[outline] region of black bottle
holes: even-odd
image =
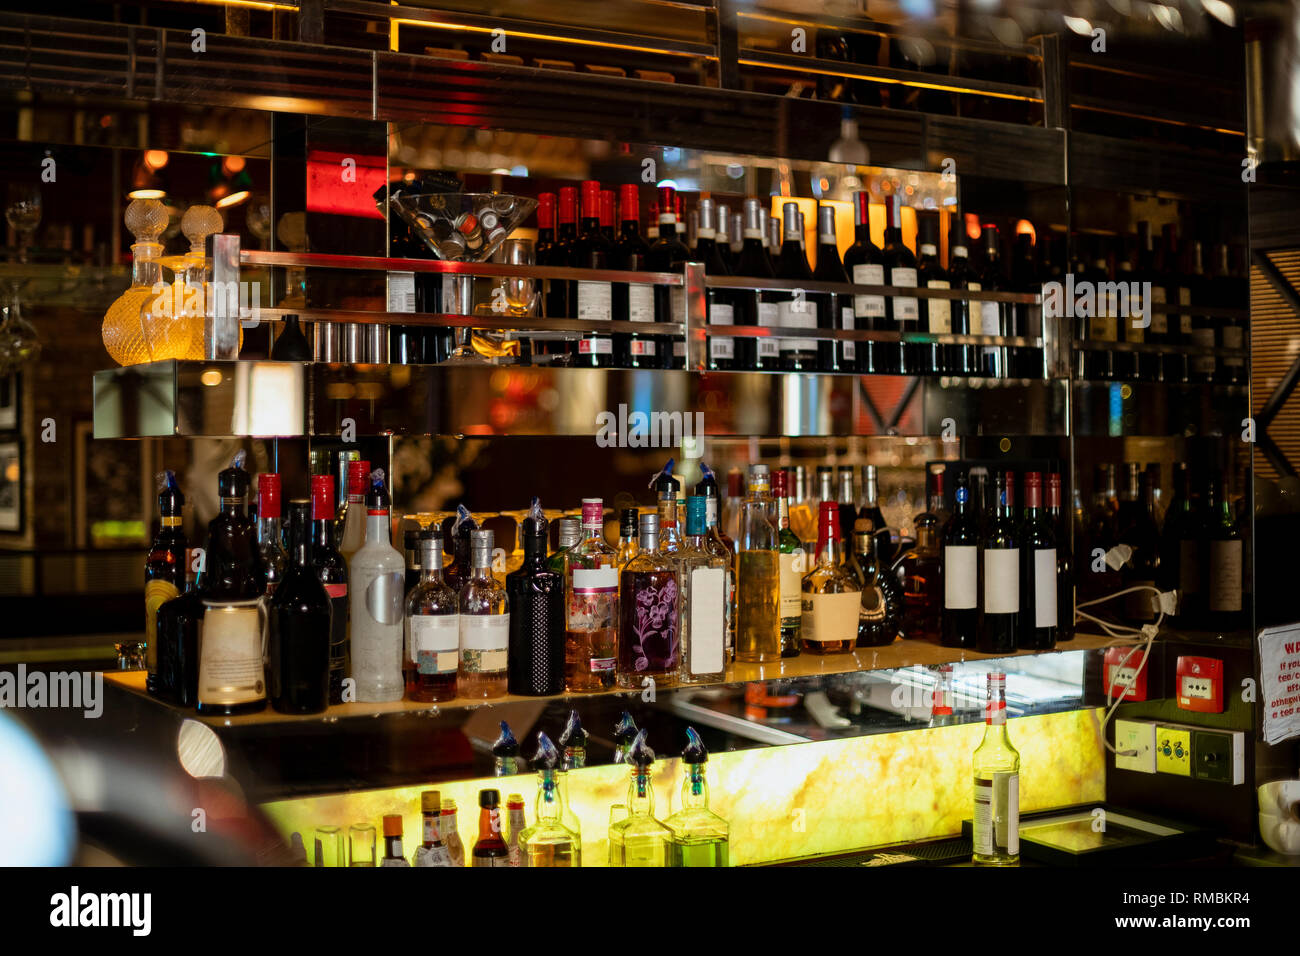
[[[646,271],[650,247],[639,231],[639,192],[636,184],[625,184],[620,187],[620,231],[613,244],[612,268],[627,271]],[[613,288],[613,313],[615,321],[632,321],[650,324],[655,320],[654,287],[648,284],[614,283]],[[614,366],[621,368],[657,368],[656,337],[629,333],[614,333]]]
[[[519,525],[524,557],[522,566],[505,577],[510,613],[508,672],[509,693],[530,696],[563,694],[565,683],[565,583],[563,575],[547,568],[548,523],[540,513],[528,515]]]
[[[955,290],[982,291],[982,286],[979,275],[970,262],[964,235],[957,235],[950,246],[949,267],[948,271],[950,287]],[[959,344],[947,347],[945,363],[948,374],[961,377],[979,374],[979,350],[977,346]],[[977,334],[975,328],[979,315],[980,303],[960,300],[951,300],[952,333],[956,335],[966,335]]]
[[[706,275],[725,276],[728,272],[717,241],[717,210],[712,199],[705,198],[698,201],[699,223],[695,255],[697,260],[703,263]],[[709,326],[732,326],[735,322],[735,312],[732,295],[728,290],[711,289],[707,291],[707,322]],[[711,370],[731,370],[735,363],[735,341],[733,337],[714,334],[710,328],[707,345],[707,367]]]
[[[1006,291],[1008,285],[1003,275],[1000,254],[1000,236],[996,225],[984,224],[982,234],[984,260],[980,281],[982,291]],[[975,334],[994,336],[1004,335],[1011,324],[1010,304],[986,301],[979,304],[979,319]],[[1009,349],[1004,346],[982,346],[981,351],[981,375],[993,378],[1009,378]],[[976,318],[973,311],[972,322]]]
[[[1017,647],[1039,650],[1055,647],[1058,633],[1058,556],[1054,521],[1044,508],[1042,476],[1040,472],[1027,472],[1024,477],[1026,513],[1020,536],[1021,572],[1020,590],[1021,600],[1020,632],[1017,641]]]
[[[941,614],[941,645],[949,647],[972,648],[976,646],[979,630],[979,586],[978,563],[979,536],[978,521],[971,499],[967,474],[958,474],[955,484],[953,513],[941,533],[941,572],[943,600]]]
[[[843,266],[849,281],[856,285],[886,285],[883,253],[870,239],[870,192],[861,191],[854,194],[855,219],[854,242],[844,253]],[[886,301],[883,295],[854,295],[852,300],[855,328],[859,331],[885,331]],[[878,361],[882,346],[887,343],[856,342],[856,370],[867,374],[882,371]]]
[[[569,266],[578,269],[609,269],[611,261],[613,246],[600,228],[600,183],[591,180],[582,182],[581,222],[578,233],[569,250]],[[573,311],[570,317],[590,321],[609,321],[613,315],[613,291],[611,282],[570,280],[569,305]],[[612,336],[607,333],[584,332],[579,340],[575,364],[581,367],[606,368],[613,364]]]
[[[155,687],[149,691],[156,698],[187,708],[193,708],[197,704],[199,633],[204,607],[196,585],[197,548],[185,551],[185,588],[181,595],[163,603],[157,610],[155,627],[157,664]]]
[[[679,226],[677,212],[678,198],[674,187],[662,186],[659,190],[659,212],[658,237],[650,247],[647,258],[649,271],[681,273],[683,265],[689,258],[689,250],[679,238]],[[680,322],[684,320],[685,302],[684,289],[656,285],[654,289],[656,323]],[[674,368],[684,366],[684,339],[674,335],[659,335],[656,343],[658,368]]]
[[[766,226],[766,217],[758,199],[746,198],[743,207],[743,241],[735,272],[747,278],[770,278],[774,275],[763,242]],[[775,369],[779,361],[779,347],[776,339],[769,337],[745,337],[736,339],[736,353],[735,368],[748,370]],[[738,311],[735,317],[738,325],[755,326],[776,325],[776,305],[772,303],[761,303],[759,293],[746,292],[738,295],[736,301]]]
[[[930,211],[918,214],[919,256],[917,268],[918,286],[929,289],[948,290],[951,286],[948,270],[944,269],[938,257],[939,227],[939,212]],[[921,311],[924,317],[919,330],[932,335],[949,334],[953,331],[952,300],[941,298],[921,299]],[[918,367],[914,370],[916,374],[940,375],[948,372],[948,346],[932,341],[917,344]]]
[[[844,284],[849,281],[838,250],[835,221],[835,209],[827,206],[818,206],[818,227],[817,264],[813,274],[814,280]],[[809,296],[817,304],[817,325],[819,329],[833,329],[854,330],[856,326],[850,297],[824,293],[816,293]],[[817,368],[825,372],[857,372],[857,343],[850,341],[839,342],[823,340],[817,342]]]
[[[802,245],[801,217],[796,203],[786,202],[782,210],[782,241],[776,264],[776,278],[791,281],[807,281],[813,279]],[[762,301],[776,304],[778,312],[777,325],[789,328],[816,328],[818,315],[815,300],[803,290],[786,291],[763,292]],[[785,336],[779,340],[780,368],[784,371],[815,371],[817,366],[817,341]]]
[[[329,597],[312,564],[311,527],[311,503],[306,500],[290,501],[290,563],[271,600],[268,643],[269,675],[269,697],[272,708],[281,713],[308,714],[324,712],[329,704],[331,621],[332,611]]]
[[[145,586],[147,661],[146,689],[150,695],[166,700],[174,699],[174,691],[169,681],[164,678],[158,667],[156,621],[158,609],[165,603],[180,596],[184,592],[186,581],[186,539],[181,525],[184,497],[177,484],[174,472],[167,470],[164,474],[163,485],[158,497],[160,525],[145,562]]]
[[[334,497],[334,480],[332,475],[313,475],[311,480],[313,534],[312,549],[312,563],[316,574],[330,599],[331,613],[329,664],[329,704],[342,704],[343,682],[350,672],[350,649],[348,641],[349,602],[348,595],[348,569],[346,561],[335,545]]]
[[[883,250],[886,284],[896,287],[916,287],[918,283],[916,258],[903,242],[900,197],[891,194],[885,197],[886,211],[886,225]],[[919,318],[919,299],[911,296],[891,296],[886,299],[886,316],[885,329],[904,334],[918,332]],[[918,363],[916,346],[901,340],[896,346],[882,348],[882,371],[897,374],[916,374]]]
[[[977,649],[983,653],[1009,653],[1015,650],[1019,627],[1021,608],[1020,579],[1020,534],[1014,501],[1014,472],[996,471],[994,477],[995,499],[993,511],[981,542],[981,621]]]
[[[271,360],[302,362],[311,361],[313,357],[311,348],[299,325],[299,317],[295,313],[283,316],[284,324],[271,349],[270,356]]]
[[[894,573],[882,564],[878,556],[875,532],[870,528],[868,519],[857,519],[852,538],[852,553],[848,564],[862,591],[856,647],[887,646],[902,634],[905,597]]]

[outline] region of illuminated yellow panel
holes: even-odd
[[[984,723],[713,754],[709,762],[711,807],[731,822],[731,859],[735,865],[761,863],[958,834],[972,807],[971,754],[984,733]],[[1015,719],[1009,722],[1010,738],[1021,754],[1021,809],[1025,812],[1104,799],[1104,759],[1095,731],[1097,711],[1085,710]],[[419,793],[428,787],[417,786],[274,802],[262,806],[284,835],[299,831],[310,848],[314,827],[324,824],[378,823],[384,814],[401,812],[404,819],[404,848],[409,858],[420,834]],[[626,801],[628,768],[602,765],[569,773],[569,795],[581,820],[584,865],[606,866],[609,806]],[[486,787],[524,795],[531,824],[536,787],[534,774],[433,785],[444,797],[456,800],[460,833],[468,854],[477,834],[477,791]],[[654,779],[657,816],[663,819],[680,806],[681,770],[677,759],[659,761]]]

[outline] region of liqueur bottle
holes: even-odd
[[[638,530],[639,508],[625,508],[620,513],[620,522],[619,541],[617,549],[616,564],[620,569],[639,552]]]
[[[366,511],[364,501],[370,473],[369,462],[362,460],[349,460],[346,466],[346,482],[347,498],[338,518],[338,550],[349,563],[353,554],[364,544],[366,524]]]
[[[442,840],[440,831],[441,807],[440,791],[429,790],[421,792],[423,842],[416,850],[411,864],[416,867],[449,867],[453,865],[450,855]]]
[[[998,471],[995,475],[995,508],[981,542],[981,560],[983,576],[981,627],[976,647],[982,653],[1009,653],[1015,649],[1020,619],[1020,535],[1014,503],[1014,473]]]
[[[459,696],[471,698],[490,698],[502,696],[507,692],[510,607],[506,592],[497,582],[492,572],[493,532],[489,530],[473,530],[471,534],[470,574],[459,594],[460,640],[460,656],[457,685]]]
[[[903,557],[901,564],[905,595],[903,628],[908,637],[938,642],[940,635],[940,619],[943,600],[941,577],[942,554],[940,544],[941,516],[944,511],[943,472],[928,472],[928,509],[914,518],[916,546]]]
[[[421,580],[407,595],[405,620],[407,655],[414,667],[415,677],[409,695],[411,700],[421,702],[438,702],[452,700],[457,696],[457,677],[459,662],[459,640],[460,628],[458,595],[444,582],[442,567],[443,558],[442,535],[436,528],[419,538]]]
[[[311,504],[306,500],[290,502],[291,561],[270,603],[268,652],[269,668],[269,697],[272,708],[281,713],[302,714],[323,713],[329,705],[331,620],[332,611],[330,599],[312,564],[310,516]]]
[[[988,676],[988,691],[985,734],[973,757],[974,795],[973,862],[978,865],[1016,865],[1019,860],[1019,781],[1020,755],[1009,741],[1006,724],[1005,673],[991,672]]]
[[[627,755],[636,739],[638,731],[634,721],[629,712],[623,711],[614,729],[613,738],[615,745],[614,757],[613,761],[615,764],[628,762]]]
[[[272,596],[285,573],[288,560],[281,537],[282,521],[281,486],[280,474],[262,473],[258,477],[257,546],[259,571],[265,577],[266,595]]]
[[[684,683],[715,683],[725,680],[727,624],[727,589],[726,572],[731,562],[708,549],[705,535],[707,498],[694,494],[687,499],[686,537],[683,548],[676,556],[676,567],[681,590],[678,631],[681,647],[680,680]]]
[[[953,513],[941,536],[942,565],[941,569],[943,602],[940,617],[940,642],[944,647],[976,648],[979,631],[979,536],[978,521],[971,503],[967,475],[961,474],[956,477]]]
[[[500,732],[491,749],[494,763],[493,772],[493,777],[509,776],[520,772],[519,761],[520,747],[507,722],[503,720],[499,722]]]
[[[538,732],[538,752],[532,761],[538,775],[538,791],[535,807],[535,822],[521,832],[518,839],[522,865],[528,867],[580,867],[580,843],[578,835],[564,825],[566,807],[559,783],[558,765],[560,754],[544,732]]]
[[[861,588],[853,576],[841,563],[838,508],[834,502],[823,502],[820,510],[816,565],[802,580],[802,607],[801,636],[804,651],[816,654],[850,653],[854,648],[858,634],[859,609],[861,602]]]
[[[864,190],[854,193],[855,242],[844,252],[843,266],[854,285],[886,286],[883,254],[870,238],[870,193]],[[886,301],[884,295],[868,294],[854,294],[852,304],[856,328],[860,331],[885,331]],[[858,371],[864,373],[884,371],[879,365],[878,354],[885,343],[864,342],[857,344]]]
[[[506,576],[506,592],[511,610],[508,690],[513,694],[534,696],[563,694],[565,685],[565,579],[563,574],[550,569],[547,564],[548,523],[542,512],[539,500],[534,497],[531,512],[519,523],[524,555],[522,566]]]
[[[582,217],[579,232],[570,249],[570,266],[579,269],[606,269],[610,267],[614,248],[600,228],[600,183],[595,181],[583,181],[582,186]],[[609,321],[612,317],[612,284],[604,281],[573,280],[570,286],[570,300],[576,310],[572,317],[586,321]],[[608,367],[612,365],[613,355],[612,337],[609,333],[584,332],[578,343],[577,364],[583,367]]]
[[[742,504],[739,538],[737,542],[737,616],[735,654],[738,661],[752,663],[772,662],[781,659],[779,543],[777,530],[769,518],[768,476],[766,466],[756,465],[751,468],[750,493]]]
[[[185,586],[182,594],[165,602],[157,609],[154,633],[157,657],[154,688],[149,692],[158,698],[188,708],[195,707],[197,703],[199,656],[199,632],[205,608],[196,583],[200,549],[187,549],[183,555]]]
[[[409,863],[404,857],[402,845],[403,823],[401,815],[396,814],[383,816],[383,833],[385,844],[385,854],[379,865],[383,867],[410,867]]]
[[[500,814],[500,791],[493,789],[480,790],[479,799],[480,811],[478,837],[472,849],[471,867],[506,867],[510,865],[508,848],[502,835],[502,824]]]
[[[728,822],[709,809],[706,770],[708,754],[697,732],[690,726],[686,730],[688,744],[680,756],[686,771],[681,790],[682,808],[667,819],[664,824],[672,834],[669,865],[676,867],[729,867],[728,845],[730,828]]]
[[[184,500],[173,471],[168,470],[162,473],[162,484],[158,499],[160,518],[160,527],[148,554],[145,565],[146,655],[147,667],[146,688],[149,694],[163,700],[174,701],[175,688],[170,686],[165,689],[159,679],[157,613],[162,604],[180,596],[185,587],[186,575],[186,540],[181,526]]]
[[[619,592],[619,571],[615,565],[616,553],[603,539],[603,501],[598,498],[583,499],[582,540],[568,552],[566,592],[567,616],[565,656],[566,689],[569,693],[606,690],[614,687],[618,650]]]
[[[803,544],[791,529],[788,500],[788,473],[779,468],[772,476],[773,491],[777,504],[780,589],[781,657],[794,657],[799,655],[801,648],[800,629],[802,613],[802,578],[808,567]]]
[[[455,800],[451,798],[443,799],[439,825],[442,842],[446,847],[453,867],[462,867],[466,865],[465,848],[459,833],[457,818],[457,806]]]
[[[1073,640],[1075,633],[1074,615],[1075,603],[1075,591],[1073,562],[1070,548],[1062,546],[1067,539],[1067,530],[1064,524],[1061,506],[1061,475],[1053,471],[1047,477],[1047,513],[1052,522],[1058,544],[1057,551],[1057,642]]]
[[[724,662],[729,662],[733,656],[736,618],[735,612],[736,579],[735,544],[733,539],[723,533],[720,519],[722,511],[720,503],[718,483],[711,469],[701,462],[702,480],[695,485],[695,494],[705,496],[705,517],[706,525],[705,546],[708,551],[723,560],[725,564],[725,582],[724,609],[726,620]]]
[[[653,750],[646,744],[646,733],[643,729],[637,735],[626,756],[626,762],[631,765],[630,781],[626,803],[629,812],[627,817],[612,824],[609,829],[609,866],[614,867],[665,867],[669,865],[669,852],[673,837],[672,832],[654,817],[654,796],[651,771],[655,757]]]
[[[381,468],[371,474],[369,491],[365,497],[366,517],[365,542],[349,560],[352,672],[358,702],[379,702],[402,700],[405,687],[403,675],[405,564],[402,554],[391,545],[390,503],[383,472]]]
[[[332,475],[313,475],[310,480],[313,524],[312,565],[330,600],[331,611],[329,692],[331,705],[343,703],[343,683],[349,672],[350,650],[348,640],[349,625],[348,570],[346,561],[335,546],[334,479]]]
[[[1020,626],[1017,647],[1041,650],[1053,648],[1057,641],[1058,615],[1057,550],[1055,528],[1042,503],[1042,478],[1040,472],[1027,472],[1024,477],[1026,513],[1020,533],[1021,567],[1020,593],[1021,597]]]
[[[560,765],[556,778],[556,784],[561,802],[560,822],[574,835],[575,866],[580,865],[581,853],[581,823],[569,799],[568,772],[586,766],[586,741],[588,734],[582,727],[577,711],[571,709],[559,740]]]
[[[669,557],[659,546],[659,516],[654,514],[641,515],[640,528],[641,551],[621,570],[619,591],[620,609],[617,680],[620,687],[642,688],[648,678],[659,686],[668,686],[676,682],[680,665],[680,641],[678,631],[679,584],[677,571]],[[672,508],[677,508],[673,497]]]
[[[859,518],[855,524],[853,536],[853,553],[849,565],[861,591],[856,643],[858,647],[890,645],[904,630],[905,593],[887,569],[883,569],[877,555],[877,543],[876,534],[869,520]]]

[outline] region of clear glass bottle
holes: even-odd
[[[468,698],[492,698],[506,695],[508,682],[509,608],[506,590],[498,584],[492,572],[493,534],[492,530],[473,530],[471,534],[470,574],[459,595],[460,635],[460,656],[458,676],[458,694]]]
[[[421,802],[423,833],[423,844],[416,848],[412,862],[414,867],[449,867],[453,865],[449,852],[442,839],[440,820],[442,811],[440,793],[435,789],[421,792]]]
[[[680,680],[684,683],[717,683],[725,680],[727,625],[727,578],[728,560],[708,549],[706,535],[707,497],[695,495],[687,499],[686,535],[682,550],[675,556],[681,592],[678,632],[681,645]]]
[[[801,634],[804,651],[816,654],[851,653],[857,643],[861,588],[850,572],[841,564],[838,508],[835,502],[821,502],[816,566],[802,578],[802,609]]]
[[[282,537],[282,521],[281,480],[280,475],[275,473],[263,473],[258,475],[257,544],[259,570],[265,576],[267,597],[274,594],[275,589],[284,576],[288,561]]]
[[[689,726],[686,730],[688,744],[680,756],[686,771],[681,788],[682,808],[667,818],[665,825],[672,833],[670,865],[676,867],[729,867],[729,823],[709,809],[706,770],[708,754],[697,732]]]
[[[571,693],[606,690],[614,687],[618,648],[619,594],[619,573],[615,563],[617,554],[603,539],[603,501],[598,498],[583,499],[582,540],[567,552],[566,690]]]
[[[440,531],[434,529],[419,539],[421,580],[407,595],[405,617],[407,657],[415,672],[415,679],[409,695],[411,700],[422,702],[436,702],[452,700],[457,696],[457,675],[459,663],[459,597],[443,580],[443,539]]]
[[[404,652],[404,605],[405,563],[402,553],[391,545],[390,503],[382,469],[372,473],[369,493],[365,496],[366,518],[365,543],[353,554],[349,563],[352,670],[357,702],[380,702],[401,700],[405,690],[402,668]]]
[[[136,240],[132,245],[132,284],[107,309],[102,326],[102,341],[111,358],[120,365],[125,366],[154,360],[153,345],[146,331],[144,317],[158,296],[154,291],[155,285],[162,281],[162,267],[158,260],[163,250],[159,238],[168,224],[168,214],[162,202],[155,199],[137,200],[130,202],[125,215],[125,223]]]
[[[612,824],[609,829],[609,866],[614,867],[665,867],[669,865],[669,851],[672,841],[672,832],[654,817],[654,795],[651,771],[656,754],[645,742],[646,732],[641,730],[627,753],[626,761],[631,767],[627,803],[629,815],[624,819]]]
[[[559,741],[560,756],[560,766],[557,772],[556,782],[561,802],[560,822],[573,833],[576,841],[574,851],[576,857],[575,866],[580,865],[581,853],[581,823],[569,800],[568,779],[568,771],[586,767],[586,742],[588,734],[582,727],[577,711],[571,709]]]
[[[383,816],[383,833],[385,844],[385,854],[379,865],[383,867],[410,867],[409,862],[405,859],[402,846],[403,822],[401,815],[395,814]]]
[[[346,482],[347,498],[339,515],[338,550],[350,564],[353,554],[364,544],[366,524],[365,494],[370,470],[369,462],[362,460],[349,460],[346,466]]]
[[[580,841],[578,835],[564,825],[566,807],[559,781],[557,766],[560,756],[556,748],[543,731],[538,733],[539,750],[533,761],[538,771],[538,792],[535,807],[535,822],[519,835],[522,865],[529,867],[580,867]]]
[[[618,569],[623,567],[639,552],[638,532],[639,512],[638,508],[627,508],[620,511],[620,532],[616,562]]]
[[[640,552],[622,570],[620,576],[620,617],[617,678],[619,687],[642,688],[647,677],[661,688],[676,683],[680,666],[680,641],[678,631],[679,586],[678,573],[673,563],[659,547],[658,534],[659,515],[647,513],[640,518]],[[672,509],[677,508],[673,498]]]
[[[788,500],[788,473],[783,469],[777,469],[772,478],[773,493],[777,504],[780,586],[781,657],[797,657],[801,651],[800,632],[802,600],[802,577],[808,569],[803,544],[791,529]]]
[[[986,865],[1013,865],[1019,862],[1019,786],[1020,755],[1009,741],[1006,724],[1005,673],[992,671],[988,675],[988,690],[985,734],[973,757],[974,794],[973,863]]]
[[[638,730],[632,717],[628,711],[623,711],[613,731],[613,738],[615,746],[613,764],[626,763],[628,753],[637,737]]]
[[[768,495],[768,474],[766,465],[753,465],[750,474],[750,494],[742,504],[740,533],[737,543],[737,604],[736,661],[757,663],[778,661],[781,655],[778,533],[770,518],[772,496]]]
[[[520,747],[507,722],[503,720],[499,722],[500,732],[491,749],[494,764],[493,773],[494,777],[510,776],[520,772],[519,761]]]
[[[953,672],[953,665],[949,663],[930,667],[930,670],[936,674],[936,684],[932,699],[932,709],[929,727],[949,726],[958,723],[954,711]]]
[[[569,568],[568,561],[572,548],[580,542],[582,536],[580,519],[571,517],[564,517],[559,519],[558,526],[558,543],[556,551],[551,554],[547,560],[547,566],[549,570],[562,574],[567,582]]]
[[[458,828],[457,809],[456,801],[452,798],[446,798],[442,803],[439,825],[441,838],[451,860],[451,866],[462,867],[466,865],[465,847]]]

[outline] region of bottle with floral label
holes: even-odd
[[[640,688],[648,678],[661,688],[676,682],[680,661],[680,644],[678,632],[678,573],[674,565],[658,546],[659,516],[655,514],[641,515],[640,532],[640,552],[622,569],[620,581],[621,608],[617,679],[620,687]]]

